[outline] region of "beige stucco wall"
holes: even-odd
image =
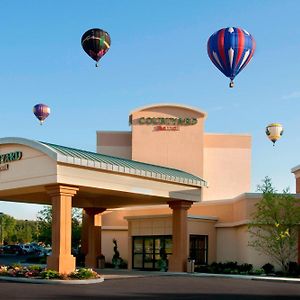
[[[197,111],[182,107],[178,107],[170,105],[163,105],[150,107],[136,111],[132,113],[132,159],[144,162],[180,169],[199,176],[203,175],[203,142],[204,120],[204,114]],[[196,118],[198,122],[194,125],[184,125],[178,126],[179,131],[155,131],[155,125],[140,125],[138,119],[142,117],[149,118],[157,117],[166,118]]]
[[[127,261],[128,259],[128,232],[127,230],[123,230],[115,229],[114,230],[108,229],[104,226],[102,229],[101,235],[102,241],[102,253],[105,257],[105,261],[110,263],[112,262],[112,258],[114,254],[113,248],[114,248],[113,240],[114,238],[117,240],[118,248],[121,258],[122,258]]]
[[[242,193],[249,192],[250,188],[251,172],[251,136],[244,134],[217,134],[204,132],[204,122],[207,115],[199,110],[181,105],[171,104],[158,104],[135,110],[130,116],[132,124],[132,132],[97,132],[97,151],[107,154],[112,155],[129,158],[144,162],[180,169],[201,177],[207,181],[209,185],[208,188],[203,189],[202,198],[203,201],[210,200],[230,199]],[[193,125],[183,125],[177,126],[177,131],[159,131],[155,130],[157,125],[140,124],[138,120],[143,117],[146,118],[187,118],[197,118],[197,124]]]
[[[208,181],[209,187],[203,190],[203,200],[230,199],[242,193],[248,192],[250,191],[251,171],[251,137],[247,135],[212,134],[204,134],[204,158],[203,162],[204,166],[204,171],[203,175],[204,179]]]
[[[150,216],[142,218],[132,219],[128,219],[129,225],[130,227],[131,225],[131,234],[132,236],[163,235],[172,235],[172,218],[169,214],[168,216],[158,217],[160,216],[154,217],[156,216]],[[133,218],[135,217],[131,217],[129,218]]]
[[[265,255],[251,247],[248,244],[251,239],[250,235],[247,230],[247,225],[242,226],[223,228],[217,228],[217,262],[237,261],[239,263],[246,263],[253,264],[254,268],[261,268],[264,264],[269,263],[273,264],[277,269],[280,269],[278,265],[272,258]],[[297,258],[295,255],[295,262]]]
[[[56,162],[49,157],[45,154],[41,152],[24,145],[14,144],[7,144],[5,145],[0,145],[0,154],[3,154],[18,151],[22,151],[22,157],[20,160],[11,162],[9,164],[9,169],[5,171],[0,171],[0,191],[4,193],[6,189],[16,189],[20,187],[28,187],[36,185],[42,185],[51,183],[56,181],[57,176],[56,175]]]
[[[178,184],[171,182],[162,182],[158,180],[152,180],[152,178],[144,178],[141,176],[128,176],[129,170],[127,174],[100,171],[95,169],[81,168],[76,166],[62,164],[57,166],[58,170],[57,182],[64,184],[72,184],[80,187],[79,193],[86,193],[91,197],[86,201],[82,197],[78,203],[76,196],[74,200],[74,205],[81,207],[102,207],[106,208],[127,206],[134,203],[139,204],[160,204],[165,203],[171,199],[181,199],[195,201],[199,201],[201,192],[201,188],[186,186],[188,185]],[[97,192],[101,194],[101,190],[103,190],[103,194],[107,193],[107,197],[94,197]],[[110,197],[113,191],[114,195]],[[92,187],[96,190],[91,190]],[[157,198],[152,197],[157,196]]]
[[[132,157],[132,140],[131,132],[113,132],[101,131],[97,131],[97,152],[103,154],[120,157],[122,158],[131,159]]]

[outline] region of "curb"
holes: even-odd
[[[300,278],[296,278],[276,277],[259,276],[243,275],[238,275],[220,274],[200,273],[186,273],[190,275],[190,276],[201,277],[213,277],[226,278],[235,279],[250,280],[261,281],[278,282],[293,283],[300,284]]]
[[[194,272],[196,273],[180,272],[153,272],[138,274],[139,273],[129,274],[124,272],[122,275],[121,271],[119,274],[108,274],[102,273],[102,276],[104,276],[105,280],[126,279],[130,279],[148,277],[164,276],[175,277],[192,277],[211,278],[209,277],[218,278],[238,279],[245,280],[265,281],[274,282],[282,282],[289,283],[300,284],[300,278],[275,277],[260,276],[250,275],[246,275],[224,274],[200,273]]]
[[[68,280],[42,279],[36,279],[28,278],[16,277],[0,276],[0,280],[14,282],[27,283],[40,284],[69,285],[83,285],[100,283],[104,282],[104,278],[103,277],[95,279],[81,280]]]

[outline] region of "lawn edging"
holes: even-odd
[[[0,280],[7,281],[25,283],[44,284],[51,284],[66,285],[70,284],[77,285],[81,285],[92,284],[101,283],[104,281],[104,277],[91,279],[73,280],[69,280],[49,279],[39,279],[19,277],[1,276],[0,275]]]

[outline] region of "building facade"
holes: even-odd
[[[215,262],[236,261],[240,263],[251,263],[258,268],[271,259],[261,255],[248,245],[250,238],[247,227],[256,202],[261,198],[260,194],[250,193],[251,161],[251,136],[247,134],[235,134],[205,133],[205,127],[206,113],[197,109],[185,106],[172,104],[157,104],[133,110],[128,118],[132,131],[124,132],[113,132],[97,131],[97,152],[185,171],[200,177],[208,183],[206,187],[202,188],[201,199],[187,210],[187,237],[184,251],[200,265]],[[108,211],[102,215],[102,251],[108,262],[112,259],[113,254],[112,239],[118,240],[121,256],[127,260],[129,268],[140,269],[158,269],[161,249],[172,258],[172,233],[173,229],[171,209],[167,204],[158,206],[134,206]]]
[[[158,104],[134,110],[129,117],[131,132],[97,132],[97,153],[49,143],[35,141],[22,138],[0,138],[0,199],[5,201],[46,204],[52,205],[53,220],[52,225],[52,255],[48,257],[47,266],[62,273],[73,272],[76,266],[75,258],[71,255],[71,207],[83,208],[82,252],[85,256],[85,265],[89,267],[97,267],[99,257],[105,256],[106,262],[110,262],[118,250],[130,269],[159,270],[162,258],[167,258],[169,271],[183,272],[187,270],[187,261],[189,257],[195,260],[196,266],[215,262],[236,261],[240,263],[251,263],[257,268],[268,262],[274,263],[267,257],[261,255],[248,245],[250,238],[247,227],[256,203],[261,199],[261,194],[250,193],[251,151],[251,137],[246,134],[231,134],[205,133],[206,113],[194,108],[173,104]],[[300,166],[293,169],[296,179],[296,192],[300,193]],[[116,250],[114,240],[118,246]]]

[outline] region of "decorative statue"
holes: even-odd
[[[117,241],[114,237],[113,242],[114,246],[113,250],[114,248],[114,254],[112,260],[112,264],[113,264],[115,268],[119,268],[123,260],[122,259],[120,256],[120,254],[117,248],[118,247],[117,245]]]

